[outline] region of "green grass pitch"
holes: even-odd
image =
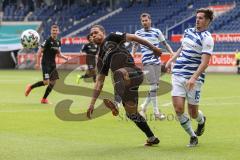
[[[64,121],[59,119],[55,114],[55,107],[58,102],[64,99],[71,99],[74,101],[71,108],[71,113],[85,113],[91,98],[78,95],[67,95],[54,91],[50,94],[49,99],[54,104],[48,105],[41,105],[40,100],[46,88],[43,87],[33,90],[27,99],[24,95],[25,85],[42,79],[41,71],[0,70],[0,156],[0,160],[113,160],[117,159],[122,160],[189,160],[240,160],[240,155],[239,151],[240,145],[240,75],[218,74],[208,74],[201,95],[200,107],[207,118],[206,131],[199,139],[199,145],[194,148],[187,148],[186,145],[189,141],[189,137],[182,129],[177,121],[173,119],[174,112],[171,103],[170,93],[165,94],[158,97],[160,108],[164,113],[168,115],[168,120],[161,121],[149,120],[149,124],[154,132],[160,139],[160,144],[155,147],[144,147],[143,145],[146,139],[143,133],[137,129],[135,125],[124,117],[124,110],[120,109],[120,117],[114,117],[109,113],[89,121]],[[66,84],[81,86],[92,88],[94,84],[85,82],[81,79],[80,84],[76,84],[75,80],[78,72],[73,72],[66,78]],[[112,84],[110,78],[107,78],[105,83],[104,90],[112,93]],[[170,75],[165,75],[161,78],[166,82],[170,82]],[[148,114],[152,113],[152,107],[149,105]],[[143,103],[143,98],[140,98],[139,103]],[[192,121],[194,128],[196,127],[195,121]],[[103,102],[98,99],[97,104]]]

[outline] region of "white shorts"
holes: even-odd
[[[189,80],[180,76],[172,75],[172,93],[171,91],[172,96],[174,96],[185,97],[189,104],[196,105],[200,104],[199,103],[200,98],[201,88],[203,84],[202,82],[196,81],[195,85],[193,89],[189,91],[187,90],[186,83]]]
[[[161,72],[161,65],[160,65],[146,64],[148,65],[143,65],[143,70],[148,83],[151,85],[155,84],[159,84]]]

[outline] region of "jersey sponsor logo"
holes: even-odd
[[[50,47],[55,50],[59,50],[59,47]]]

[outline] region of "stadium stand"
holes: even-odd
[[[149,12],[152,16],[154,26],[162,30],[165,35],[167,28],[171,27],[193,15],[197,8],[206,7],[215,5],[234,4],[235,8],[226,13],[216,18],[209,30],[214,33],[229,33],[227,32],[235,33],[239,32],[240,24],[240,2],[239,0],[234,1],[230,0],[203,0],[199,1],[191,0],[167,0],[169,1],[161,0],[152,0],[146,1],[137,0],[133,1],[127,1],[130,3],[120,3],[114,6],[115,9],[122,7],[123,11],[116,14],[100,22],[101,25],[105,26],[107,32],[112,32],[117,31],[133,33],[140,28],[139,15],[143,12]],[[42,21],[41,28],[43,32],[41,37],[45,38],[49,35],[50,31],[49,29],[52,24],[59,24],[61,31],[61,38],[73,32],[79,28],[88,24],[106,15],[111,12],[110,5],[107,1],[93,3],[89,3],[77,1],[71,1],[71,4],[67,3],[64,1],[54,1],[50,4],[42,3],[35,4],[30,3],[30,0],[24,3],[16,3],[20,1],[9,0],[5,0],[2,6],[3,14],[3,21],[23,21],[26,16],[28,16],[28,21]],[[234,50],[239,47],[236,42],[217,42],[215,45],[215,51],[225,51]],[[79,52],[81,45],[70,44],[62,46],[63,52]],[[89,31],[89,27],[73,36],[86,36]],[[179,47],[180,43],[169,42],[175,51]],[[183,30],[178,30],[179,34],[183,34]]]

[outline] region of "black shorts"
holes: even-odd
[[[95,69],[96,63],[96,57],[97,56],[93,55],[90,54],[86,56],[86,63],[88,66],[88,70],[90,70]]]
[[[53,81],[59,79],[59,77],[56,67],[57,66],[47,65],[42,64],[42,70],[43,76],[43,80],[48,80]]]
[[[124,69],[126,69],[129,75],[130,80],[130,84],[126,85],[125,87],[124,94],[122,95],[120,95],[122,100],[123,106],[124,104],[125,103],[130,101],[133,102],[137,105],[138,105],[138,91],[139,87],[143,81],[143,73],[140,68],[134,67],[124,67]]]
[[[236,65],[238,66],[240,64],[240,60],[237,60]]]

